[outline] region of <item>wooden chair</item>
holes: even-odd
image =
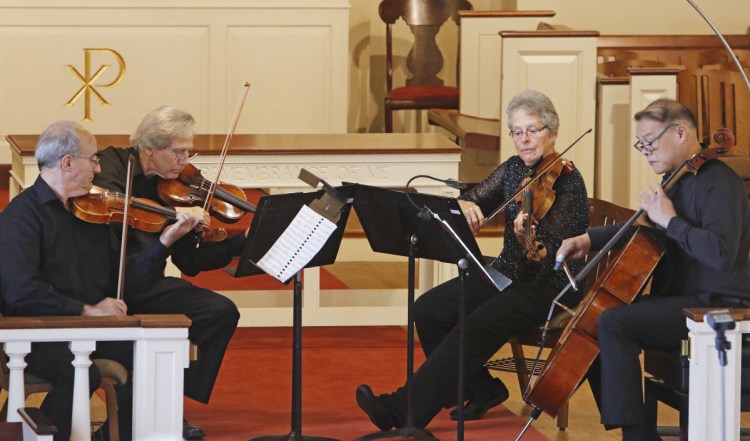
[[[524,391],[529,380],[534,359],[525,357],[523,346],[534,346],[538,348],[542,334],[542,325],[525,334],[516,336],[509,341],[513,356],[507,359],[493,360],[487,363],[488,368],[497,370],[513,372],[517,374],[520,390]],[[633,210],[615,205],[609,202],[589,197],[590,219],[590,227],[608,225],[627,220],[634,214]],[[556,313],[552,321],[544,347],[550,349],[555,346],[571,317],[566,311]],[[617,251],[613,249],[608,257],[602,260],[594,271],[587,276],[587,286],[590,287],[609,262],[609,258]],[[568,402],[561,410],[557,417],[557,425],[560,431],[565,430],[568,424]],[[544,364],[542,359],[542,366],[537,366],[537,375],[541,370]],[[593,257],[596,253],[592,252],[586,259]]]
[[[695,69],[687,69],[679,72],[677,76],[678,100],[692,111],[696,117],[699,141],[706,145],[710,144],[712,134],[719,128],[725,127],[733,132],[735,136],[735,145],[731,151],[732,155],[746,156],[750,154],[750,95],[741,76],[738,72],[723,70]]]
[[[413,109],[417,110],[434,108],[449,109],[457,109],[459,104],[459,92],[457,87],[445,86],[443,80],[437,77],[443,66],[443,57],[436,42],[435,37],[443,24],[449,17],[458,25],[458,11],[472,9],[472,5],[466,0],[383,0],[379,6],[379,16],[386,24],[386,93],[384,105],[385,115],[385,132],[389,133],[393,132],[393,117],[392,112],[396,110]],[[412,76],[406,80],[406,86],[393,88],[393,40],[392,27],[400,16],[411,29],[414,39],[414,43],[405,62]]]
[[[128,373],[124,366],[117,362],[106,359],[92,359],[93,363],[99,368],[101,375],[100,389],[104,389],[107,414],[107,419],[109,422],[110,441],[119,441],[119,426],[116,394],[114,386],[125,384],[128,380]],[[35,393],[45,393],[52,390],[52,384],[26,372],[24,376],[25,382],[25,391],[26,397]],[[8,371],[4,354],[0,358],[0,386],[3,390],[8,391],[9,385]],[[5,421],[7,418],[7,399],[0,411],[0,420]]]

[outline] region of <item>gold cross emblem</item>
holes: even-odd
[[[92,93],[103,105],[109,105],[109,103],[99,92],[96,88],[108,88],[113,87],[119,84],[126,71],[126,66],[123,57],[115,50],[103,48],[84,48],[85,57],[84,74],[82,74],[72,65],[66,65],[71,71],[84,85],[66,102],[66,107],[72,107],[80,97],[84,95],[84,121],[91,121],[91,97]],[[114,80],[107,84],[93,84],[110,66],[106,64],[100,66],[92,76],[91,71],[91,55],[96,52],[100,52],[112,55],[116,60],[118,64],[119,70]]]

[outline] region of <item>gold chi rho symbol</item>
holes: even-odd
[[[117,52],[111,49],[101,48],[84,48],[85,59],[84,72],[83,76],[73,65],[67,65],[71,72],[84,84],[66,104],[67,108],[73,106],[78,99],[83,95],[84,97],[84,121],[91,121],[91,94],[95,95],[102,105],[109,105],[108,101],[102,96],[96,88],[107,88],[116,86],[121,80],[125,73],[126,67],[123,57]],[[91,71],[91,55],[96,52],[99,52],[112,55],[118,62],[119,70],[114,80],[107,84],[93,84],[111,65],[103,64],[92,76]]]

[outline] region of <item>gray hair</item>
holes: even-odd
[[[510,130],[514,113],[521,109],[525,110],[528,114],[540,117],[544,125],[548,127],[550,133],[556,132],[559,127],[559,118],[554,106],[550,99],[542,93],[535,90],[527,90],[520,93],[513,98],[508,105],[506,111],[508,118],[508,125]]]
[[[660,98],[649,104],[645,109],[638,112],[634,115],[635,121],[650,120],[661,123],[665,125],[675,123],[685,123],[689,128],[696,129],[697,125],[696,120],[694,115],[687,107],[675,100],[666,98]]]
[[[177,108],[168,106],[163,106],[152,111],[145,116],[131,137],[131,145],[139,151],[146,149],[159,150],[165,149],[173,140],[184,138],[193,137],[195,121],[191,114]]]
[[[43,131],[36,145],[35,156],[39,169],[53,167],[64,155],[78,155],[80,152],[80,133],[87,130],[75,122],[62,120],[53,123]]]

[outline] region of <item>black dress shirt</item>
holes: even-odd
[[[39,176],[33,185],[12,199],[0,216],[0,290],[3,301],[2,313],[9,315],[81,315],[84,304],[95,305],[108,296],[115,297],[118,277],[119,247],[116,237],[109,225],[88,223],[77,218],[69,212],[43,179]],[[167,258],[158,248],[151,248],[129,257],[126,263],[126,278],[125,295],[144,288],[155,280],[159,273],[152,270],[160,260]]]
[[[127,173],[128,155],[135,155],[135,165],[132,188],[132,197],[145,198],[166,205],[161,199],[158,193],[159,176],[146,176],[141,165],[137,151],[133,148],[108,147],[97,154],[101,159],[101,171],[94,179],[94,184],[112,191],[124,192]],[[240,254],[245,240],[244,235],[240,234],[219,242],[201,244],[197,249],[192,235],[187,235],[176,242],[167,252],[171,253],[173,263],[186,275],[193,276],[202,271],[222,268],[229,264],[232,258]],[[135,230],[128,234],[134,239],[128,242],[128,250],[132,248],[134,252],[158,240],[159,235],[154,233],[147,233]]]
[[[727,165],[718,160],[711,160],[703,165],[696,175],[686,173],[668,193],[678,215],[671,219],[666,229],[652,227],[647,230],[665,247],[665,254],[655,269],[651,290],[651,295],[701,295],[720,294],[750,298],[750,215],[747,193],[741,180]],[[593,250],[601,249],[622,225],[594,228],[589,231]],[[634,227],[630,230],[623,242],[633,233]]]

